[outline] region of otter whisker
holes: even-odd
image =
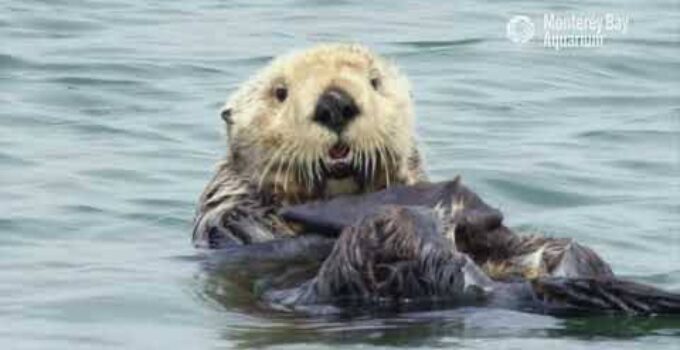
[[[359,155],[360,155],[361,169],[361,170],[363,173],[364,182],[368,182],[367,165],[367,158],[366,154],[365,149],[361,149]]]
[[[284,150],[288,148],[288,146],[284,147],[282,147],[276,150],[274,153],[267,162],[265,167],[259,179],[258,184],[258,190],[261,190],[264,182],[264,180],[269,172],[270,172],[272,165],[274,165]]]
[[[366,145],[368,146],[364,149],[365,160],[366,180],[372,183],[373,182],[372,178],[371,167],[372,159],[370,145]]]
[[[284,174],[283,192],[288,194],[288,188],[289,178],[291,170],[291,166],[294,164],[295,158],[293,157],[297,152],[299,149],[299,141],[296,141],[290,152],[292,152],[287,156],[290,158],[287,163],[288,163]]]
[[[304,162],[306,154],[301,142],[297,142],[295,148],[291,152],[290,158],[292,163],[289,164],[288,169],[292,169],[292,171],[288,170],[289,174],[286,175],[285,186],[289,184],[288,177],[293,172],[293,178],[294,184],[298,187],[298,191],[294,192],[297,201],[298,200],[299,188],[302,185],[304,185],[304,175],[303,170]]]
[[[279,163],[274,179],[275,187],[279,185],[280,184],[279,179],[280,174],[281,176],[281,171],[283,167],[284,163],[285,162],[280,161],[277,163]],[[289,146],[284,149],[288,152],[294,148],[295,146],[295,144],[290,144]],[[286,152],[283,152],[279,154],[282,154]]]
[[[368,148],[365,148],[363,152],[364,158],[364,167],[365,177],[367,182],[371,182],[371,175],[370,171],[371,167],[370,165],[371,159]]]
[[[299,188],[302,183],[303,177],[301,172],[302,166],[302,153],[298,146],[294,151],[293,155],[291,157],[292,164],[293,181],[296,186],[297,191],[293,191],[294,199],[295,197],[295,202],[299,202],[300,198],[299,197],[300,193]],[[286,185],[288,182],[286,180]]]
[[[315,156],[314,164],[315,184],[313,185],[316,185],[316,181],[321,182],[323,179],[323,159],[322,161],[323,154],[320,153],[322,152],[318,152]]]
[[[313,190],[314,184],[316,180],[316,174],[317,154],[311,152],[306,154],[305,165],[306,172],[307,178],[307,191],[311,193]]]
[[[304,184],[304,179],[305,179],[303,171],[303,159],[302,161],[303,156],[302,152],[297,152],[293,158],[294,164],[293,168],[294,172],[294,179],[295,183],[300,184]]]
[[[393,169],[398,167],[399,162],[398,162],[396,153],[392,148],[388,147],[385,144],[385,150],[388,154],[390,158],[391,163],[390,165]]]
[[[387,157],[385,153],[386,153],[384,145],[380,144],[378,149],[382,159],[382,164],[385,171],[386,181],[386,186],[390,187],[390,175]]]
[[[375,147],[376,151],[376,156],[378,160],[377,165],[380,169],[381,166],[384,171],[385,180],[387,181],[387,170],[384,165],[385,163],[384,154],[383,156],[382,146],[378,143],[377,142]]]
[[[310,164],[310,154],[311,153],[307,152],[303,155],[301,162],[302,162],[300,167],[301,173],[301,174],[303,178],[301,182],[304,183],[305,189],[307,191],[309,191],[311,187]]]
[[[376,147],[377,142],[372,142],[371,145],[371,155],[370,153],[371,159],[371,183],[375,183],[377,175],[376,171],[377,165],[377,163],[379,160]]]
[[[300,144],[296,150],[294,158],[295,164],[295,168],[296,180],[295,184],[297,187],[295,192],[296,196],[296,201],[299,201],[299,195],[304,195],[304,190],[308,188],[306,172],[307,168],[307,164],[306,162],[308,155],[308,153]]]
[[[318,152],[315,156],[314,166],[315,174],[315,180],[318,181],[322,181],[323,179],[323,162],[322,157],[325,156],[321,153],[323,152]]]
[[[361,169],[361,151],[357,149],[354,150],[354,155],[352,158],[352,167],[356,170]]]
[[[305,190],[309,188],[309,182],[310,180],[308,174],[309,168],[308,164],[309,160],[309,152],[300,152],[299,155],[298,164],[297,164],[300,176],[300,184],[304,185]]]

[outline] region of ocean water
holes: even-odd
[[[225,150],[218,109],[226,96],[241,82],[275,55],[325,41],[354,41],[367,44],[397,62],[412,80],[418,116],[418,132],[432,178],[442,180],[461,173],[465,182],[505,214],[508,225],[520,231],[572,237],[598,251],[621,276],[675,291],[680,290],[680,16],[678,1],[450,1],[265,1],[171,1],[1,0],[0,9],[0,257],[0,349],[152,348],[188,349],[271,347],[280,348],[413,348],[417,347],[508,348],[677,348],[680,343],[680,318],[593,317],[567,320],[508,311],[463,309],[343,320],[318,319],[260,310],[247,291],[203,278],[189,239],[195,200]],[[545,13],[629,17],[627,29],[607,31],[602,47],[548,48],[544,46]],[[506,38],[506,23],[514,16],[527,15],[534,25],[534,39],[522,45]]]

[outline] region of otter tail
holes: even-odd
[[[530,304],[540,312],[559,315],[600,312],[607,313],[624,313],[634,315],[672,314],[680,314],[680,293],[667,292],[657,288],[639,283],[612,278],[563,278],[549,277],[547,278],[539,278],[529,282],[532,296]]]

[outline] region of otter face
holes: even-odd
[[[379,189],[394,183],[406,183],[408,161],[415,151],[412,104],[408,82],[395,66],[363,47],[355,45],[321,45],[311,49],[278,58],[235,93],[226,104],[223,110],[229,138],[229,160],[239,173],[249,176],[253,184],[282,195],[292,202],[344,193],[354,193]]]

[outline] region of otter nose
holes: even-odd
[[[341,89],[337,88],[329,88],[321,95],[316,105],[313,120],[323,125],[337,133],[341,133],[351,120],[355,118],[360,112],[353,98],[348,93]]]

